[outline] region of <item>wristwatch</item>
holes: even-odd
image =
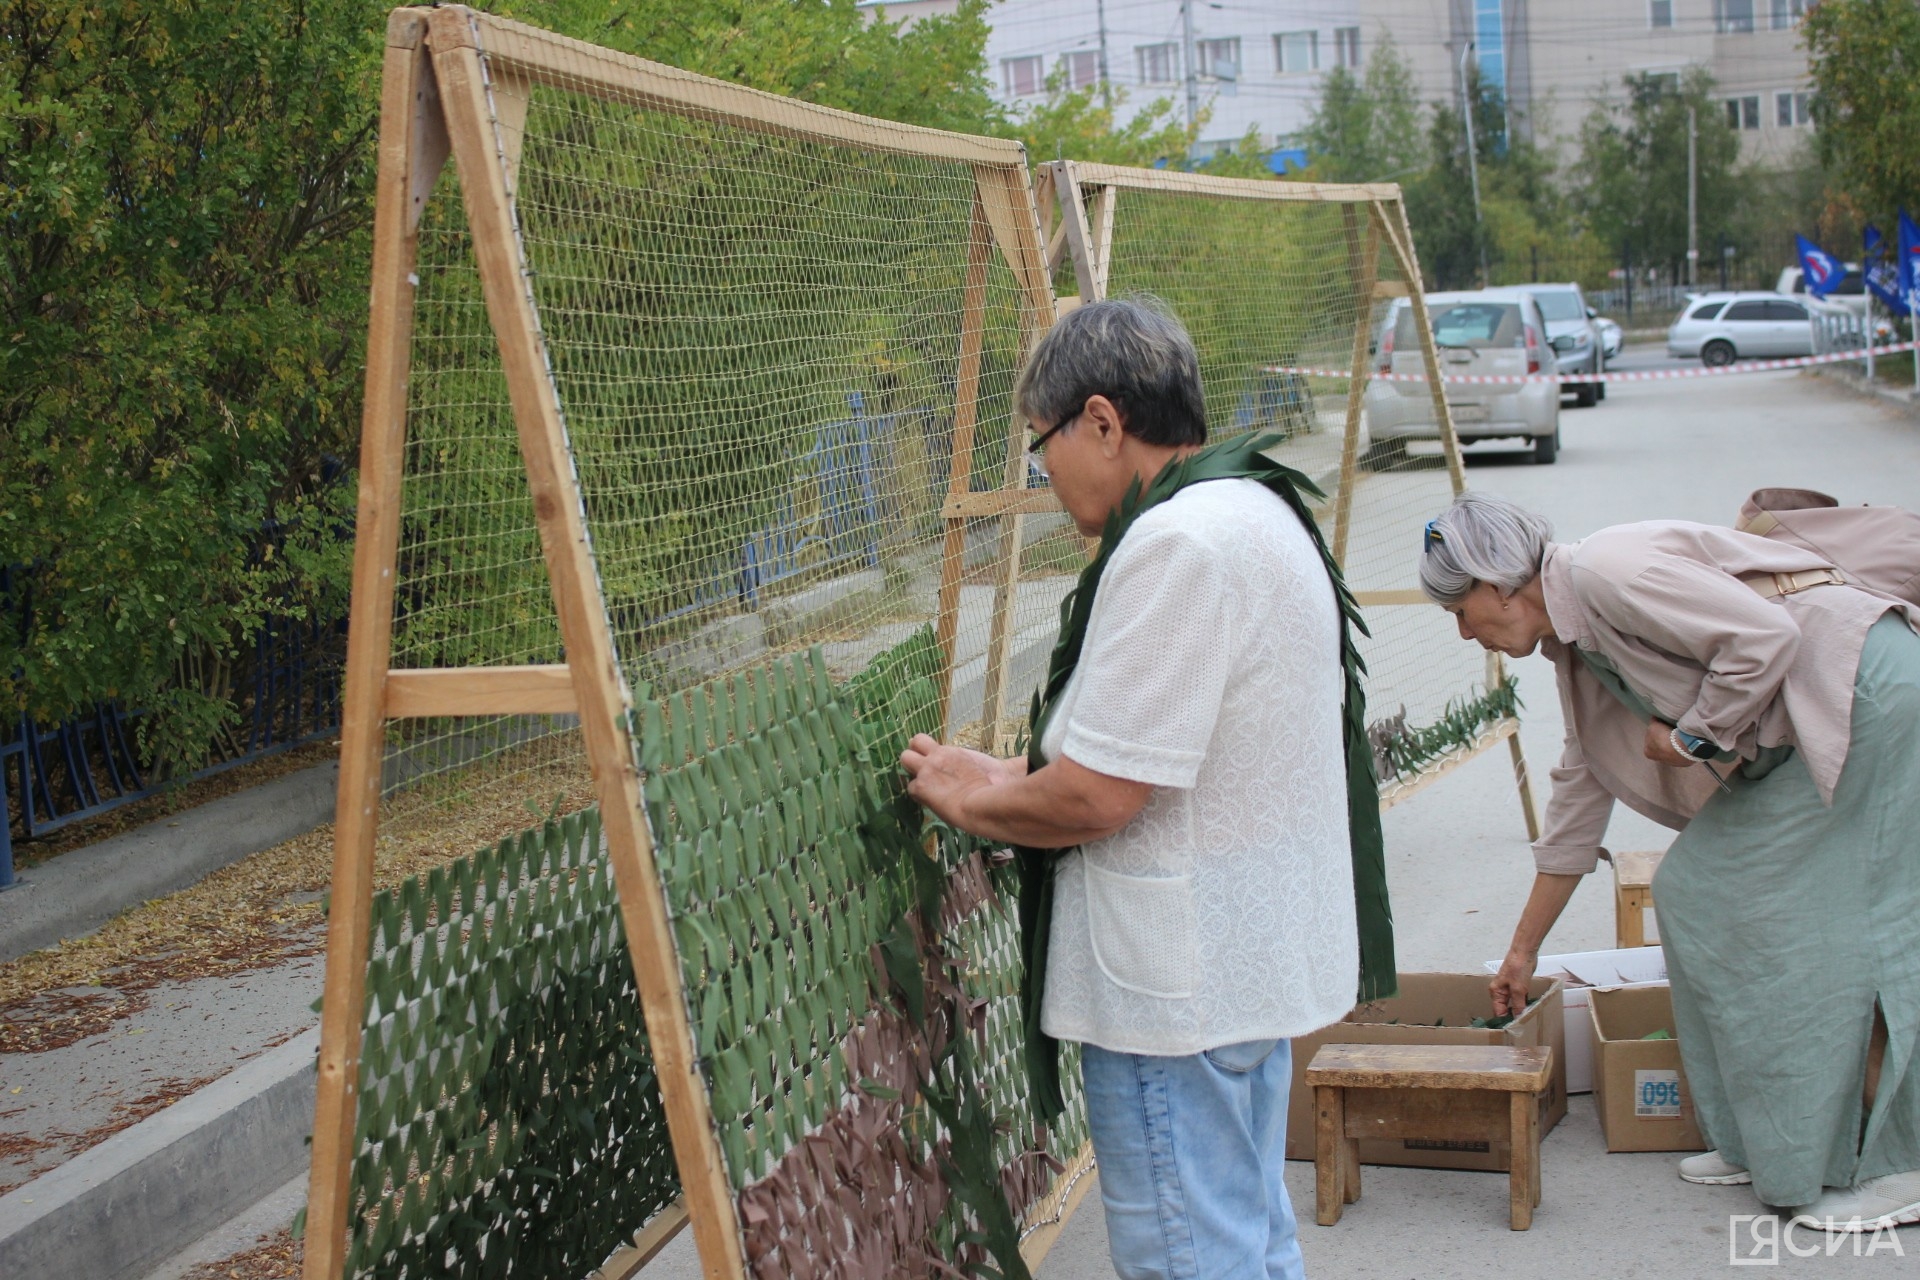
[[[1669,739],[1675,750],[1698,761],[1708,760],[1718,753],[1718,748],[1712,741],[1692,735],[1675,727],[1670,730]]]

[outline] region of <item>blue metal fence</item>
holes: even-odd
[[[29,840],[156,793],[160,784],[146,776],[135,748],[135,723],[142,712],[105,701],[52,727],[23,716],[0,732],[0,885],[0,891],[15,884],[12,848],[14,832]],[[239,725],[216,746],[215,762],[179,781],[190,781],[261,759],[337,731],[346,621],[269,617],[241,662],[235,683]]]

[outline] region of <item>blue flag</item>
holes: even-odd
[[[1824,299],[1840,284],[1844,274],[1844,267],[1828,253],[1802,235],[1796,235],[1798,254],[1801,261],[1806,292],[1815,297]]]
[[[1897,245],[1899,266],[1898,271],[1899,291],[1909,310],[1913,309],[1916,292],[1920,292],[1920,227],[1903,208],[1898,215]]]
[[[1864,250],[1863,273],[1866,286],[1877,299],[1895,315],[1905,315],[1907,310],[1906,302],[1900,291],[1898,269],[1895,263],[1889,260],[1887,244],[1883,233],[1876,227],[1869,223],[1864,230]]]

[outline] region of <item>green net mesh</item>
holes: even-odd
[[[1408,276],[1384,239],[1371,255],[1367,203],[1281,200],[1129,185],[1113,181],[1107,296],[1148,293],[1165,301],[1189,328],[1200,354],[1210,430],[1216,437],[1258,430],[1285,436],[1271,455],[1310,476],[1328,496],[1317,512],[1373,633],[1360,644],[1368,669],[1368,710],[1384,787],[1405,781],[1462,735],[1472,739],[1511,704],[1511,692],[1487,688],[1488,666],[1478,647],[1460,642],[1449,616],[1427,602],[1389,603],[1367,595],[1416,590],[1421,529],[1452,500],[1454,488],[1437,440],[1413,442],[1405,451],[1369,441],[1363,414],[1350,493],[1341,475],[1356,330],[1366,333],[1367,364],[1378,367],[1375,343],[1391,303],[1375,298],[1370,279],[1404,286]],[[1102,238],[1100,168],[1080,186],[1097,244]],[[1344,542],[1336,534],[1341,500],[1350,503]]]

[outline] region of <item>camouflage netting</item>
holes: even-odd
[[[1055,1133],[1033,1124],[1019,1064],[1018,941],[975,841],[942,832],[937,862],[921,853],[919,820],[890,766],[908,733],[925,729],[940,655],[924,630],[837,686],[816,650],[645,704],[641,717],[647,803],[695,1020],[696,1047],[743,1220],[752,1275],[768,1277],[933,1275],[948,1261],[1017,1262],[1016,1220],[1041,1199],[1087,1135],[1078,1096]],[[596,813],[560,818],[377,898],[370,967],[350,1275],[584,1276],[679,1192]]]

